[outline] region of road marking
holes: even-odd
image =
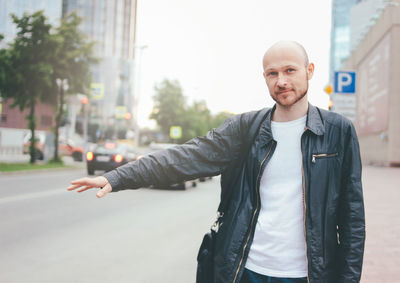
[[[0,198],[0,204],[5,203],[17,201],[33,199],[41,197],[45,197],[62,194],[62,193],[66,193],[66,189],[64,188],[59,188],[57,189],[53,189],[49,191],[36,192],[32,193],[26,193],[18,195],[11,196],[2,198]]]

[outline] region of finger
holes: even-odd
[[[90,182],[90,179],[86,177],[78,179],[71,181],[71,183],[72,185],[83,184]]]
[[[72,185],[67,188],[68,191],[74,190],[82,186],[81,184],[77,185]]]
[[[112,188],[110,184],[106,184],[102,189],[97,192],[96,196],[99,198],[101,198],[108,193],[112,191]]]
[[[77,192],[79,192],[79,193],[87,190],[91,188],[93,188],[93,186],[88,185],[78,190]]]
[[[80,178],[82,179],[79,179],[72,181],[70,186],[66,189],[69,190],[74,190],[78,188],[83,186],[88,185],[89,182],[87,181],[90,181],[85,178]]]

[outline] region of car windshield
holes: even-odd
[[[125,146],[114,143],[106,143],[102,144],[99,144],[94,151],[97,153],[103,154],[108,153],[121,153],[124,149],[124,147]]]

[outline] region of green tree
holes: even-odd
[[[184,142],[194,137],[198,136],[202,136],[206,134],[210,129],[210,122],[212,117],[208,108],[205,101],[195,101],[193,104],[185,109],[184,117],[182,127],[182,137],[180,142]]]
[[[35,106],[38,101],[50,102],[54,102],[54,95],[55,91],[53,81],[53,68],[50,62],[57,44],[55,37],[50,33],[51,29],[51,25],[47,23],[46,17],[44,15],[42,10],[29,15],[25,14],[20,18],[14,15],[11,16],[14,23],[17,27],[18,32],[14,40],[6,51],[1,51],[2,61],[2,79],[0,79],[0,91],[3,98],[13,98],[12,108],[18,106],[21,111],[28,108],[29,112],[27,117],[29,128],[31,132],[30,162],[34,163],[36,158],[35,149],[35,130],[36,126],[35,113]]]
[[[210,128],[216,128],[220,126],[226,119],[234,115],[235,114],[227,111],[222,111],[211,117],[210,122]]]
[[[59,89],[56,93],[57,100],[56,107],[56,115],[54,131],[54,161],[59,161],[58,145],[59,141],[59,129],[64,113],[65,95],[81,93],[88,93],[92,75],[90,70],[91,66],[99,61],[93,54],[93,48],[95,43],[87,40],[87,36],[79,30],[79,26],[82,20],[76,13],[71,13],[62,19],[60,26],[56,28],[56,32],[55,36],[57,41],[57,47],[54,51],[51,63],[54,71],[52,75],[52,79],[53,87]]]
[[[5,82],[5,78],[6,66],[8,58],[6,51],[7,53],[7,49],[0,49],[0,99],[2,96],[1,91],[1,87]],[[0,44],[4,37],[1,33],[0,36]]]
[[[186,100],[178,81],[169,81],[168,79],[164,79],[163,81],[155,86],[156,93],[153,97],[154,105],[150,118],[155,120],[160,127],[163,134],[168,137],[171,126],[182,126],[182,137],[179,141],[180,143],[185,142],[192,138],[205,135],[210,129],[218,127],[224,120],[233,115],[232,113],[226,112],[221,112],[214,116],[210,112],[205,101],[196,101],[191,105],[188,106],[185,102]]]
[[[182,88],[177,80],[172,81],[165,79],[160,83],[154,86],[156,93],[153,97],[154,105],[150,118],[155,120],[160,127],[161,130],[164,135],[169,136],[169,131],[171,126],[182,126],[185,110],[185,98],[182,92]]]

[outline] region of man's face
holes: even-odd
[[[290,107],[302,99],[307,99],[306,96],[308,89],[308,80],[312,77],[314,69],[314,65],[311,63],[306,66],[306,60],[302,52],[293,48],[282,48],[280,49],[275,49],[268,51],[264,57],[263,63],[264,69],[264,76],[271,96],[276,102],[278,104],[284,107]]]

